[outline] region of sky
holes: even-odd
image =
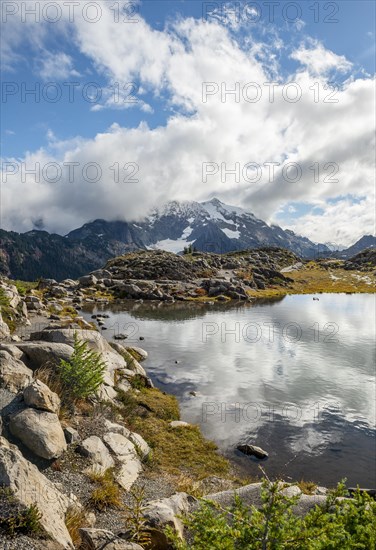
[[[63,234],[95,218],[136,221],[167,200],[207,200],[215,196],[224,202],[245,208],[267,222],[279,224],[315,241],[349,246],[364,234],[374,234],[375,46],[375,2],[367,1],[308,2],[304,1],[245,2],[157,1],[1,1],[1,60],[2,64],[1,135],[1,228],[22,232],[35,228]]]

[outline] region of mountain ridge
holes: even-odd
[[[223,253],[268,246],[285,248],[306,259],[331,255],[346,258],[360,251],[362,243],[375,246],[376,238],[369,235],[363,237],[348,250],[355,250],[349,254],[345,251],[334,253],[324,244],[317,244],[304,237],[297,235],[291,230],[268,224],[251,213],[239,207],[228,205],[215,198],[201,203],[194,201],[170,201],[158,208],[153,209],[143,220],[135,222],[97,219],[71,231],[65,236],[36,229],[23,233],[0,230],[0,273],[9,277],[32,281],[40,277],[47,277],[59,280],[66,278],[76,278],[105,264],[109,259],[137,249],[146,250],[160,249],[180,254],[189,245],[203,252]]]

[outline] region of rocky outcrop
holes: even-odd
[[[57,458],[66,450],[67,446],[63,430],[56,414],[31,408],[27,408],[18,412],[11,417],[9,425],[10,432],[16,437],[29,449],[36,455],[47,460]]]
[[[14,393],[17,393],[28,385],[29,385],[33,377],[33,372],[21,361],[3,349],[4,350],[0,350],[0,386]]]
[[[25,459],[15,445],[10,444],[5,438],[0,437],[0,485],[9,488],[18,502],[25,506],[30,506],[35,504],[41,514],[41,524],[50,537],[59,543],[64,549],[69,549],[73,548],[72,541],[65,524],[65,515],[70,503],[69,499],[59,491],[56,488],[53,483],[46,478],[38,469],[38,468]]]
[[[68,361],[73,353],[73,347],[64,343],[54,343],[40,341],[36,342],[23,342],[16,345],[25,355],[26,361],[30,367],[34,370],[42,366],[47,363],[57,364],[62,360]]]

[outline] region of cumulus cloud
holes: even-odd
[[[298,219],[294,228],[316,241],[330,241],[334,225],[342,243],[353,243],[346,216],[351,219],[358,234],[372,232],[370,209],[372,202],[373,162],[371,152],[374,145],[373,100],[374,81],[370,78],[351,78],[337,90],[328,89],[325,74],[333,67],[340,71],[352,67],[348,61],[316,43],[315,52],[301,48],[292,54],[301,64],[296,73],[285,76],[279,73],[275,87],[267,86],[269,71],[268,58],[258,55],[263,45],[241,43],[218,21],[201,21],[190,18],[170,22],[164,31],[155,31],[139,16],[139,23],[125,27],[114,22],[108,4],[103,3],[103,16],[94,28],[80,17],[76,18],[73,36],[76,47],[108,81],[138,82],[144,92],[156,96],[172,113],[164,124],[151,129],[144,121],[134,129],[115,124],[90,139],[76,138],[66,141],[52,140],[46,147],[26,154],[23,160],[26,167],[56,163],[61,171],[60,180],[52,183],[42,176],[38,183],[30,173],[23,176],[21,168],[3,184],[3,226],[8,229],[29,230],[34,220],[42,215],[45,228],[63,233],[93,218],[138,220],[152,207],[170,199],[204,200],[216,195],[231,203],[246,207],[269,222],[282,205],[296,201],[318,204],[323,208],[324,216],[306,216]],[[345,195],[368,198],[366,202],[347,201],[341,219],[339,206],[330,206],[330,199]],[[288,181],[287,163],[296,163],[302,173],[297,181]],[[202,181],[206,163],[212,163],[214,173]],[[101,177],[95,182],[95,165],[85,172],[90,162],[100,166]],[[247,163],[255,163],[253,171],[244,168]],[[270,163],[274,163],[274,175],[272,179]],[[330,222],[331,214],[335,219],[335,225]],[[74,181],[70,181],[74,166]],[[235,169],[235,175],[225,171]]]
[[[301,64],[305,66],[310,73],[316,76],[324,76],[333,70],[343,73],[350,71],[352,67],[352,63],[344,56],[336,54],[330,50],[324,48],[322,44],[315,41],[309,47],[302,45],[291,54],[291,58],[298,61]]]

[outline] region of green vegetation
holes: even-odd
[[[174,477],[177,483],[181,480],[182,475],[193,483],[208,476],[226,476],[229,472],[230,466],[228,461],[217,452],[217,446],[203,437],[198,427],[194,426],[177,428],[170,428],[170,421],[180,419],[178,402],[175,397],[166,394],[155,388],[143,388],[138,392],[119,392],[119,398],[122,404],[119,410],[129,428],[143,436],[153,450],[153,458],[147,463],[151,470],[160,474]]]
[[[93,396],[103,382],[103,378],[106,366],[99,353],[89,349],[87,342],[80,341],[76,333],[74,335],[74,351],[69,361],[61,360],[60,364],[58,367],[60,377],[62,384],[63,400],[67,402],[74,402],[79,399],[82,399]]]
[[[25,507],[20,505],[15,498],[11,490],[7,488],[0,488],[0,499],[1,503],[0,510],[0,533],[2,532],[9,536],[13,536],[23,534],[30,536],[40,536],[45,534],[44,530],[40,522],[42,516],[35,504]]]
[[[376,549],[376,502],[365,493],[357,491],[352,499],[339,499],[346,494],[344,484],[340,483],[337,488],[329,494],[323,507],[316,506],[304,518],[294,514],[292,509],[299,497],[288,497],[280,493],[281,483],[264,480],[261,493],[262,503],[260,508],[245,505],[237,495],[231,508],[222,508],[219,504],[203,500],[201,506],[193,513],[182,520],[189,533],[189,542],[181,541],[170,527],[165,531],[176,550],[205,550],[209,549],[234,550],[348,550],[356,549],[371,550]]]
[[[94,471],[89,475],[90,479],[97,485],[90,497],[89,502],[91,506],[99,511],[103,511],[109,508],[121,508],[122,506],[121,491],[119,486],[114,479],[113,470],[110,468],[102,474]]]
[[[17,280],[13,280],[9,282],[15,285],[18,291],[21,296],[25,296],[30,290],[36,289],[38,282],[32,282]]]
[[[14,317],[14,313],[11,307],[10,308],[10,303],[9,299],[2,288],[0,288],[0,309],[3,320],[6,322],[11,332],[14,332],[16,325]]]
[[[130,490],[130,496],[132,499],[131,505],[125,505],[125,525],[127,530],[128,540],[130,541],[146,547],[150,544],[151,539],[150,534],[150,527],[148,527],[144,514],[146,508],[145,499],[145,492],[144,487],[135,487]]]

